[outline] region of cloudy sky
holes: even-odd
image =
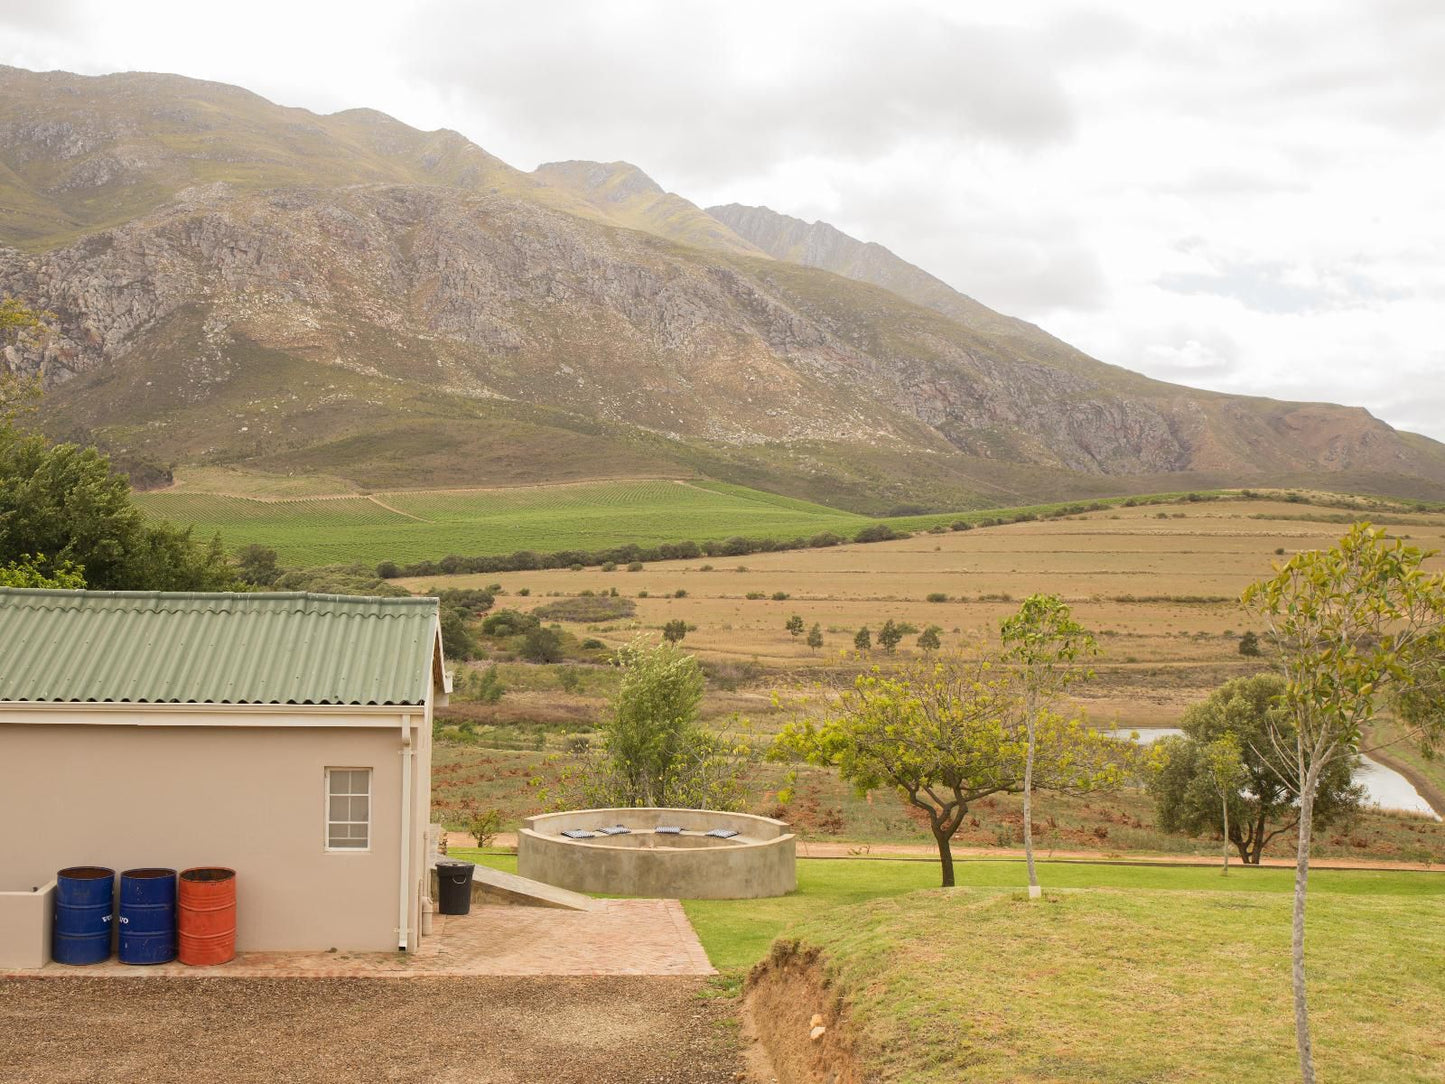
[[[505,3],[482,0],[203,3],[95,0],[0,0],[0,62],[34,69],[167,71],[244,85],[274,100],[323,112],[371,105],[420,128],[452,127],[521,169],[561,158],[627,159],[696,203],[755,202],[877,241],[993,307],[1034,321],[1100,358],[1170,380],[1221,390],[1362,404],[1397,426],[1445,438],[1445,10],[1440,0],[1215,0],[1205,5],[1133,0],[1012,0],[996,3],[817,0],[591,0]]]

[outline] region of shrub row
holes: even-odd
[[[548,553],[521,551],[506,555],[487,555],[467,557],[452,554],[437,561],[424,561],[402,566],[390,560],[377,566],[377,575],[384,579],[405,577],[525,571],[605,565],[632,565],[640,562],[691,559],[703,556],[731,557],[760,553],[836,546],[851,540],[832,532],[823,532],[807,538],[784,540],[736,537],[703,542],[685,541],[649,546],[630,544],[597,551],[565,550]],[[852,537],[851,542],[865,543],[907,538],[907,533],[897,531],[887,524],[875,524],[861,529]]]

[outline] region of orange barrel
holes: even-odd
[[[213,867],[197,867],[182,871],[179,876],[178,907],[178,958],[182,963],[192,965],[212,965],[228,962],[235,957],[236,925],[235,871],[227,868]]]

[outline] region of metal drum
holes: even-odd
[[[115,871],[105,867],[77,866],[58,871],[52,946],[52,956],[56,962],[74,965],[93,964],[107,960],[111,953]]]
[[[176,957],[176,913],[177,893],[176,870],[163,868],[144,868],[124,871],[120,879],[118,951],[120,961],[125,964],[142,965],[167,963]]]

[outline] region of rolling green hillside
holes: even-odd
[[[230,548],[254,542],[275,548],[282,563],[297,565],[433,560],[449,555],[503,554],[523,550],[545,552],[686,540],[705,541],[738,535],[781,539],[832,531],[850,535],[874,520],[810,503],[724,484],[652,480],[574,484],[485,491],[416,491],[355,496],[275,500],[187,492],[138,494],[137,500],[149,514],[192,526],[201,537],[219,532]]]

